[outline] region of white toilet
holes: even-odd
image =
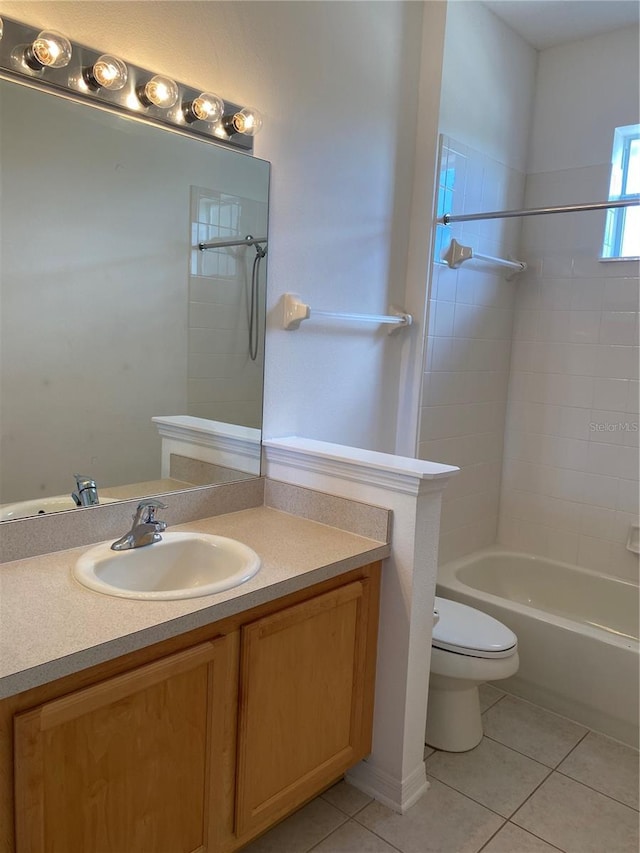
[[[506,678],[515,674],[519,666],[516,635],[499,621],[471,607],[436,596],[434,606],[434,621],[425,743],[433,747],[452,752],[460,752],[472,749],[480,742],[483,734],[478,689],[479,684]]]

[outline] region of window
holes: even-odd
[[[628,199],[640,199],[640,124],[616,128],[614,135],[609,200]],[[602,254],[602,258],[640,257],[640,207],[626,207],[608,210],[606,220]]]

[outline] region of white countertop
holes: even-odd
[[[175,601],[141,601],[108,596],[87,589],[73,578],[72,569],[79,556],[93,546],[85,546],[0,565],[0,699],[221,619],[385,557],[390,553],[389,545],[263,506],[174,526],[172,531],[198,531],[236,538],[257,551],[263,563],[258,575],[240,586],[214,595]]]

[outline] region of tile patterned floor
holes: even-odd
[[[431,786],[427,794],[402,817],[342,781],[244,849],[248,853],[458,853],[639,853],[638,775],[639,757],[636,751],[545,710],[504,693],[488,684],[480,688],[485,735],[479,746],[467,753],[455,754],[425,748],[427,772]]]

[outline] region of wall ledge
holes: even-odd
[[[362,483],[373,485],[392,491],[415,495],[442,491],[451,476],[458,471],[457,467],[417,459],[298,437],[289,437],[263,440],[263,449],[267,462],[282,463],[292,467]]]

